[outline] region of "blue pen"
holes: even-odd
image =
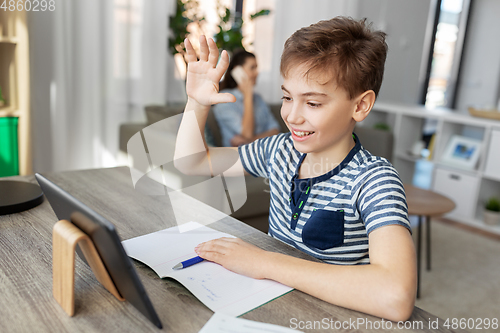
[[[198,256],[195,257],[179,263],[173,267],[172,268],[173,270],[177,270],[185,268],[193,265],[203,261],[204,259]]]

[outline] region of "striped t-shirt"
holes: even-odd
[[[298,182],[297,177],[300,166],[306,155],[299,152],[294,148],[290,132],[260,139],[239,147],[240,158],[246,171],[252,175],[268,178],[271,198],[269,216],[269,234],[274,237],[317,258],[333,264],[369,264],[368,243],[368,234],[379,227],[396,224],[406,227],[411,232],[404,189],[403,185],[396,170],[386,159],[374,156],[361,146],[358,138],[354,136],[356,144],[341,164],[326,174],[300,182],[301,190],[298,197],[292,199],[294,188]]]

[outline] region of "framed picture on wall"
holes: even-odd
[[[468,169],[473,169],[476,165],[479,158],[482,142],[481,140],[466,137],[458,135],[451,136],[451,138],[441,159],[441,162],[457,167]]]

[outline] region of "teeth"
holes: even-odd
[[[315,132],[307,132],[297,131],[293,131],[295,135],[299,136],[300,137],[306,136],[311,134]]]

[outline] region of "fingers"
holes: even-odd
[[[215,252],[211,252],[203,251],[205,252],[199,253],[199,255],[200,257],[206,260],[214,262],[220,264],[222,264],[222,261],[224,257],[223,255]]]
[[[208,242],[202,243],[198,245],[195,249],[195,251],[198,255],[202,256],[201,255],[207,252],[219,251],[220,253],[221,248],[215,245],[214,246],[214,241],[210,241]]]
[[[222,264],[222,260],[223,260],[227,251],[227,247],[222,244],[216,240],[210,241],[199,245],[195,248],[195,252],[202,258],[216,263]]]
[[[209,48],[208,46],[206,37],[203,35],[202,34],[199,38],[200,46],[200,61],[208,61],[209,53]]]
[[[196,53],[191,44],[188,38],[185,38],[184,42],[186,50],[188,63],[197,61]]]
[[[236,97],[233,95],[229,93],[219,93],[211,97],[211,104],[231,103],[236,102]]]
[[[221,54],[221,58],[219,62],[216,67],[217,74],[220,75],[221,78],[223,74],[224,74],[228,67],[229,63],[229,56],[226,50],[223,50]]]
[[[219,52],[217,46],[215,42],[212,38],[209,38],[208,40],[209,54],[208,62],[215,68],[216,67],[219,56]]]
[[[200,244],[195,248],[195,252],[201,251],[202,252],[217,252],[223,254],[227,253],[228,247],[234,242],[235,238],[222,237],[222,238],[217,239],[205,242]]]
[[[207,38],[203,35],[199,37],[200,47],[200,61],[208,61],[215,69],[219,56],[219,52],[217,46],[215,42],[212,38]],[[196,53],[189,40],[186,38],[184,42],[186,47],[188,62],[193,62],[198,60],[196,57]],[[225,68],[221,75],[225,72]]]

